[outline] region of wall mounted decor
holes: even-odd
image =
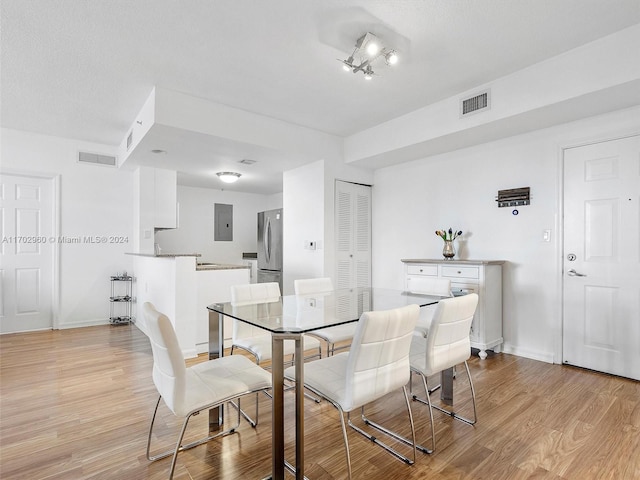
[[[504,190],[499,190],[495,201],[498,202],[498,207],[510,207],[528,205],[530,204],[530,187],[523,187]]]

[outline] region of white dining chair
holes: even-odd
[[[356,322],[327,328],[318,329],[307,334],[322,340],[326,343],[326,356],[333,355],[336,350],[341,350],[349,347],[356,329]],[[321,278],[299,279],[294,280],[294,290],[296,295],[310,295],[329,292],[333,291],[333,285],[331,279],[327,277]]]
[[[308,389],[330,402],[338,409],[344,441],[349,479],[352,475],[351,462],[344,413],[346,412],[348,425],[356,431],[406,463],[413,464],[416,458],[414,425],[406,385],[410,378],[409,350],[419,311],[418,305],[410,305],[391,310],[368,312],[363,313],[358,322],[350,351],[339,353],[304,365],[304,384]],[[350,413],[359,408],[365,424],[373,427],[387,434],[395,435],[393,432],[365,417],[364,406],[399,388],[403,390],[413,440],[413,458],[409,458],[352,423]],[[285,377],[291,379],[295,378],[295,367],[290,367],[285,370]]]
[[[236,426],[182,446],[183,438],[190,418],[202,411],[220,406],[235,399],[239,402],[242,396],[271,388],[271,374],[244,356],[228,356],[200,363],[187,368],[172,324],[167,316],[157,311],[151,303],[147,302],[142,305],[153,355],[153,381],[159,395],[153,414],[149,430],[146,453],[147,459],[154,461],[173,455],[169,473],[169,479],[173,478],[178,453],[202,444],[216,437],[234,433],[240,422],[239,412]],[[161,398],[173,414],[185,419],[174,449],[151,457],[151,443],[155,419]]]
[[[236,349],[241,349],[253,355],[257,364],[272,360],[272,334],[265,330],[234,319],[232,333],[232,343],[230,351],[232,356]],[[231,307],[244,307],[254,304],[279,302],[281,295],[279,284],[275,282],[236,285],[231,287]],[[310,351],[317,350],[317,353],[304,358],[321,357],[321,345],[318,339],[304,335],[303,340],[303,351]],[[246,412],[241,411],[242,416],[255,428],[258,421],[258,402],[256,398],[255,421]],[[293,356],[295,352],[295,345],[293,341],[285,341],[283,347],[285,356]]]
[[[426,338],[414,335],[411,344],[410,357],[411,371],[417,373],[422,378],[425,391],[426,399],[418,398],[415,394],[412,399],[428,405],[431,425],[432,446],[431,451],[435,451],[435,429],[433,415],[434,408],[454,418],[472,425],[477,421],[475,392],[472,379],[467,361],[471,356],[470,333],[471,324],[478,302],[478,295],[474,293],[442,300],[438,303]],[[427,377],[462,363],[464,363],[469,383],[473,408],[473,420],[467,419],[454,412],[432,404],[427,381]]]
[[[231,351],[232,355],[237,347],[251,353],[255,358],[257,364],[272,359],[271,345],[272,343],[271,334],[265,330],[240,321],[234,320],[233,326]],[[231,287],[231,306],[238,306],[261,303],[278,302],[281,296],[278,282],[235,285]],[[320,343],[316,338],[304,336],[304,351],[316,350],[319,352],[313,356],[320,356]],[[295,350],[294,342],[284,342],[284,355],[293,355]]]
[[[450,279],[435,277],[412,277],[407,284],[408,292],[413,293],[446,297],[452,297],[451,287],[451,283]],[[437,305],[435,304],[425,306],[420,309],[420,313],[415,330],[415,334],[426,338],[428,334],[432,319],[434,315]]]

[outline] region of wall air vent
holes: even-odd
[[[467,98],[461,99],[460,104],[460,115],[461,117],[465,116],[482,111],[490,109],[490,90],[488,90],[483,92]]]
[[[129,150],[132,144],[133,136],[133,130],[132,130],[127,137],[126,142],[126,147],[127,151]]]
[[[115,167],[117,162],[115,161],[117,160],[115,156],[105,155],[86,152],[80,151],[78,155],[78,162],[81,163],[95,164],[105,166],[110,166]]]

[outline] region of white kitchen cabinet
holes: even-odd
[[[154,233],[160,229],[176,228],[178,222],[177,217],[178,213],[177,198],[177,175],[175,171],[145,167],[139,167],[134,173],[135,200],[134,211],[134,241],[133,250],[137,253],[149,254],[154,253]]]
[[[493,350],[498,353],[503,342],[502,329],[502,266],[505,261],[467,260],[404,259],[405,268],[405,289],[410,290],[411,281],[425,276],[446,278],[451,280],[451,286],[453,294],[475,293],[479,294],[479,303],[472,324],[470,338],[472,347],[479,349],[479,357],[483,359],[487,357],[486,350]]]
[[[154,169],[154,228],[177,228],[177,172],[172,170]]]

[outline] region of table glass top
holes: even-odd
[[[418,294],[398,290],[374,288],[337,289],[331,292],[277,297],[269,301],[257,303],[218,303],[207,306],[208,310],[216,312],[275,333],[305,333],[321,328],[356,322],[365,311],[386,310],[412,304],[424,306],[436,303],[444,297]]]

